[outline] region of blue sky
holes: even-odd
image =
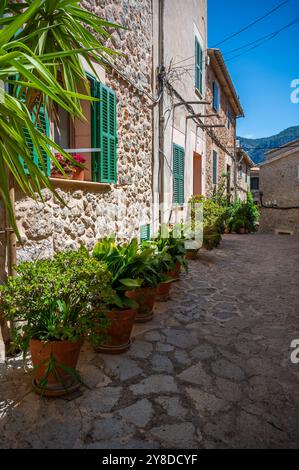
[[[260,47],[230,61],[227,61],[227,65],[240,98],[246,114],[245,119],[240,119],[238,125],[238,135],[253,138],[265,137],[275,134],[288,127],[299,124],[299,104],[291,104],[291,82],[299,77],[299,22]],[[236,32],[284,1],[281,0],[208,0],[208,27],[209,47],[212,47],[230,35]],[[289,0],[289,2],[267,18],[231,40],[219,46],[225,57],[225,53],[262,37],[284,26],[299,16],[299,0]],[[243,51],[226,54],[226,59]]]

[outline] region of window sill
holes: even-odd
[[[59,187],[61,186],[70,188],[79,189],[79,188],[93,191],[97,191],[101,192],[110,191],[111,189],[111,185],[107,183],[103,183],[88,181],[84,181],[68,179],[54,178],[50,178],[51,183],[55,186]]]

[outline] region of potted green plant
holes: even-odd
[[[142,285],[135,290],[127,290],[125,296],[135,301],[138,303],[138,307],[136,319],[136,322],[140,323],[144,323],[151,320],[153,317],[153,312],[157,294],[157,288],[161,280],[161,274],[157,269],[154,255],[155,249],[154,247],[150,247],[143,249],[139,246],[137,240],[133,240],[128,246],[129,251],[132,253],[134,261],[129,267],[130,276],[134,279],[142,279]]]
[[[175,263],[172,258],[168,251],[168,247],[165,247],[162,251],[157,253],[155,256],[155,262],[157,271],[159,272],[161,277],[160,282],[157,288],[157,293],[156,300],[159,302],[165,302],[169,300],[170,294],[171,286],[174,280],[173,276],[171,274],[175,269]]]
[[[173,265],[171,270],[166,273],[167,275],[175,280],[179,278],[182,267],[186,270],[187,269],[185,241],[182,232],[182,227],[178,227],[168,226],[164,225],[160,230],[155,240],[156,245],[159,252],[162,252],[165,248],[172,259]]]
[[[98,352],[113,354],[121,354],[125,352],[129,349],[131,342],[131,336],[133,327],[139,306],[134,300],[129,298],[126,293],[141,287],[143,280],[140,278],[131,276],[139,256],[138,247],[134,241],[130,244],[116,244],[115,238],[105,238],[96,244],[93,253],[94,258],[105,264],[112,276],[111,284],[115,292],[110,304],[108,316],[109,320],[109,324],[105,331],[106,337],[105,342],[96,348]]]
[[[79,387],[81,382],[76,369],[77,362],[84,337],[88,337],[95,345],[103,341],[103,336],[97,334],[94,330],[95,322],[101,323],[104,327],[107,323],[106,310],[114,294],[111,288],[111,277],[106,268],[91,257],[84,248],[76,252],[67,252],[56,255],[53,260],[40,260],[29,263],[23,263],[16,267],[17,273],[16,277],[8,279],[6,284],[0,287],[0,301],[1,309],[7,319],[15,322],[15,344],[23,350],[24,358],[30,349],[33,365],[33,384],[36,392],[48,396],[60,396],[70,393]]]

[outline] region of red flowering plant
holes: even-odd
[[[66,160],[61,154],[57,153],[56,152],[55,156],[57,160],[67,177],[70,178],[76,173],[79,171],[85,170],[83,165],[85,164],[86,160],[81,154],[73,154],[72,157],[73,161],[69,160]],[[61,172],[56,168],[52,170],[52,176],[60,176],[64,174]]]

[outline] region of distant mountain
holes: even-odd
[[[290,142],[294,140],[299,139],[299,126],[295,126],[287,129],[283,131],[276,135],[270,137],[255,139],[250,139],[241,137],[237,137],[245,151],[247,151],[250,156],[255,163],[258,164],[265,160],[265,153],[271,149],[279,147]]]

